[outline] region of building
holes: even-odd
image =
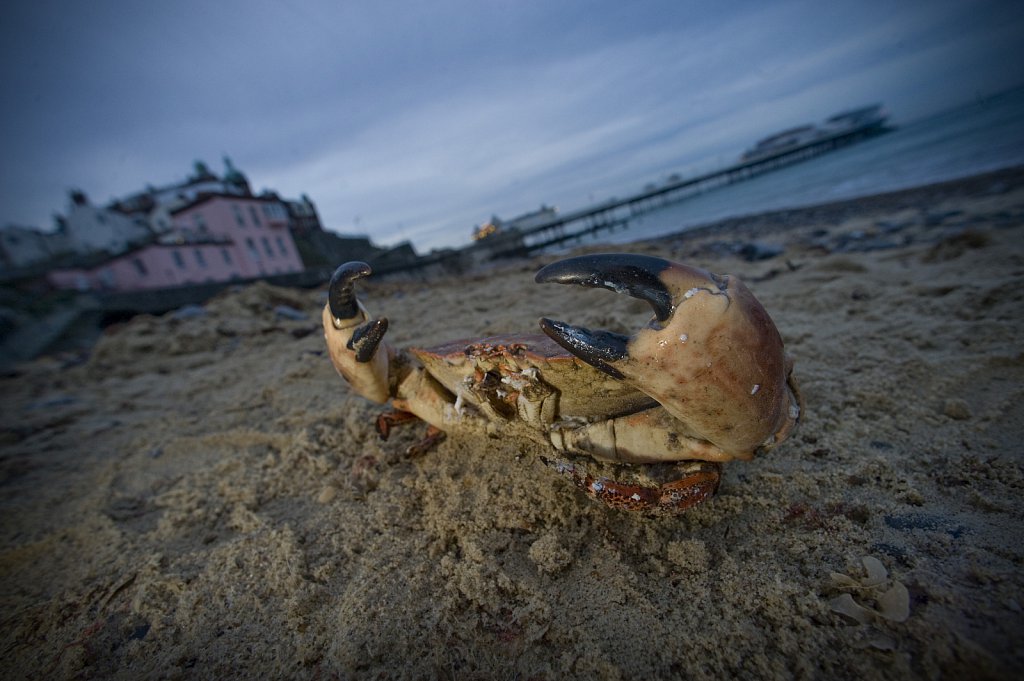
[[[195,200],[170,211],[171,228],[154,240],[137,246],[88,268],[63,268],[52,271],[47,279],[56,287],[84,290],[131,291],[255,278],[303,271],[304,267],[289,229],[287,210],[279,200],[229,194],[200,194]]]
[[[295,235],[306,235],[323,230],[316,207],[307,195],[303,194],[299,201],[284,201],[290,220],[290,227]]]
[[[224,156],[225,172],[221,178],[215,175],[203,161],[195,161],[192,173],[182,182],[173,183],[162,187],[147,186],[145,190],[115,200],[107,207],[111,210],[126,215],[145,218],[153,230],[159,233],[169,229],[170,225],[166,218],[168,210],[196,200],[199,196],[207,194],[224,194],[242,196],[252,196],[248,179],[233,164],[229,157]]]
[[[314,204],[306,197],[296,202],[287,202],[272,191],[253,196],[247,178],[225,157],[225,176],[217,177],[201,162],[196,162],[193,173],[185,181],[160,188],[153,187],[112,202],[105,208],[93,207],[81,192],[72,193],[72,208],[60,227],[79,256],[79,262],[65,263],[50,272],[47,279],[56,287],[83,290],[129,291],[256,278],[303,271],[304,265],[292,235],[292,204],[299,207],[304,227],[319,223]],[[94,255],[101,252],[109,256],[98,261]]]
[[[284,203],[278,199],[259,196],[241,196],[217,194],[201,196],[191,203],[180,207],[172,212],[175,234],[179,239],[192,240],[211,238],[230,244],[224,246],[230,254],[241,278],[248,278],[302,271],[303,264],[290,231],[288,213]]]
[[[506,221],[493,214],[490,221],[474,228],[472,237],[475,242],[504,233],[515,233],[554,222],[559,218],[557,208],[542,204],[537,210],[522,214]]]
[[[83,191],[73,190],[70,194],[70,202],[67,215],[58,221],[58,231],[63,233],[68,249],[74,253],[86,254],[103,252],[112,253],[120,252],[150,239],[152,232],[145,217],[126,215],[110,209],[93,205]]]
[[[186,244],[171,244],[153,243],[135,248],[90,267],[62,267],[49,272],[47,279],[56,288],[80,290],[127,291],[167,288],[191,284],[224,281],[241,278],[228,249],[228,244],[211,240]]]
[[[12,269],[26,267],[53,259],[69,250],[65,235],[60,232],[45,233],[33,228],[11,225],[0,228],[0,266],[4,269]]]

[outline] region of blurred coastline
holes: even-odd
[[[1024,164],[1024,86],[986,98],[919,120],[904,122],[894,118],[895,130],[885,135],[694,197],[631,221],[627,229],[602,236],[602,242],[621,243],[650,238],[734,217],[802,207],[868,196],[949,181]]]
[[[523,263],[575,251],[632,250],[642,244],[647,248],[664,248],[696,238],[713,239],[721,248],[753,261],[783,255],[786,250],[782,236],[799,234],[803,246],[815,244],[824,253],[885,250],[938,240],[974,228],[970,220],[956,205],[957,201],[1011,194],[1024,185],[1024,165],[920,186],[802,206],[735,215],[648,235],[645,229],[601,233],[607,238],[578,240],[528,259],[502,260],[468,269],[447,267],[444,260],[432,266],[407,269],[398,268],[376,278],[422,282],[497,275],[522,268]],[[120,308],[105,310],[90,293],[66,296],[48,306],[35,322],[6,330],[0,341],[0,369],[14,372],[17,364],[44,354],[58,354],[75,363],[85,360],[107,326],[119,324],[147,310],[132,308],[131,298],[161,304],[148,314],[189,315],[219,293],[241,290],[243,285],[190,288],[170,289],[162,299],[151,293],[140,293],[119,302]],[[991,225],[1002,226],[1024,222],[1024,213],[1011,203],[985,216]],[[828,227],[861,217],[866,221],[861,230],[846,231],[840,241],[827,239]],[[272,284],[295,287],[295,277],[280,277]],[[309,276],[302,286],[312,288],[325,279]],[[879,213],[898,215],[899,219],[871,219]],[[746,184],[741,183],[718,190],[722,195]],[[665,209],[666,213],[684,208],[686,204]]]

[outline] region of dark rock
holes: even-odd
[[[735,251],[748,262],[769,259],[784,253],[784,247],[780,245],[755,241],[741,244]]]

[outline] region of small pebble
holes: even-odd
[[[964,420],[969,419],[972,415],[968,406],[964,400],[956,398],[952,398],[945,401],[942,412],[947,417],[957,420]]]
[[[303,321],[308,319],[308,315],[304,312],[288,305],[279,305],[273,309],[278,318],[297,321]]]
[[[173,319],[178,320],[183,320],[204,317],[207,313],[206,309],[199,305],[189,304],[175,310],[172,314]]]
[[[317,498],[317,502],[323,504],[327,504],[334,500],[337,495],[337,491],[336,487],[328,485],[322,489]]]

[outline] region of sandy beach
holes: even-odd
[[[419,459],[403,453],[424,434],[419,425],[402,427],[383,443],[373,429],[380,408],[351,392],[327,359],[319,317],[325,293],[256,285],[225,293],[202,307],[157,317],[141,316],[107,330],[89,357],[49,357],[20,365],[0,382],[0,574],[5,678],[379,678],[1010,679],[1024,666],[1024,345],[1024,168],[824,206],[739,219],[615,250],[656,255],[742,278],[773,316],[796,366],[807,409],[796,435],[763,458],[728,464],[716,497],[679,517],[653,518],[611,510],[594,503],[539,461],[546,450],[529,442],[453,436]],[[498,265],[484,274],[440,280],[370,280],[359,290],[371,313],[390,318],[389,343],[405,346],[536,329],[540,315],[625,333],[649,319],[647,304],[608,292],[533,283],[533,274],[555,255]],[[589,244],[575,252],[608,251]]]

